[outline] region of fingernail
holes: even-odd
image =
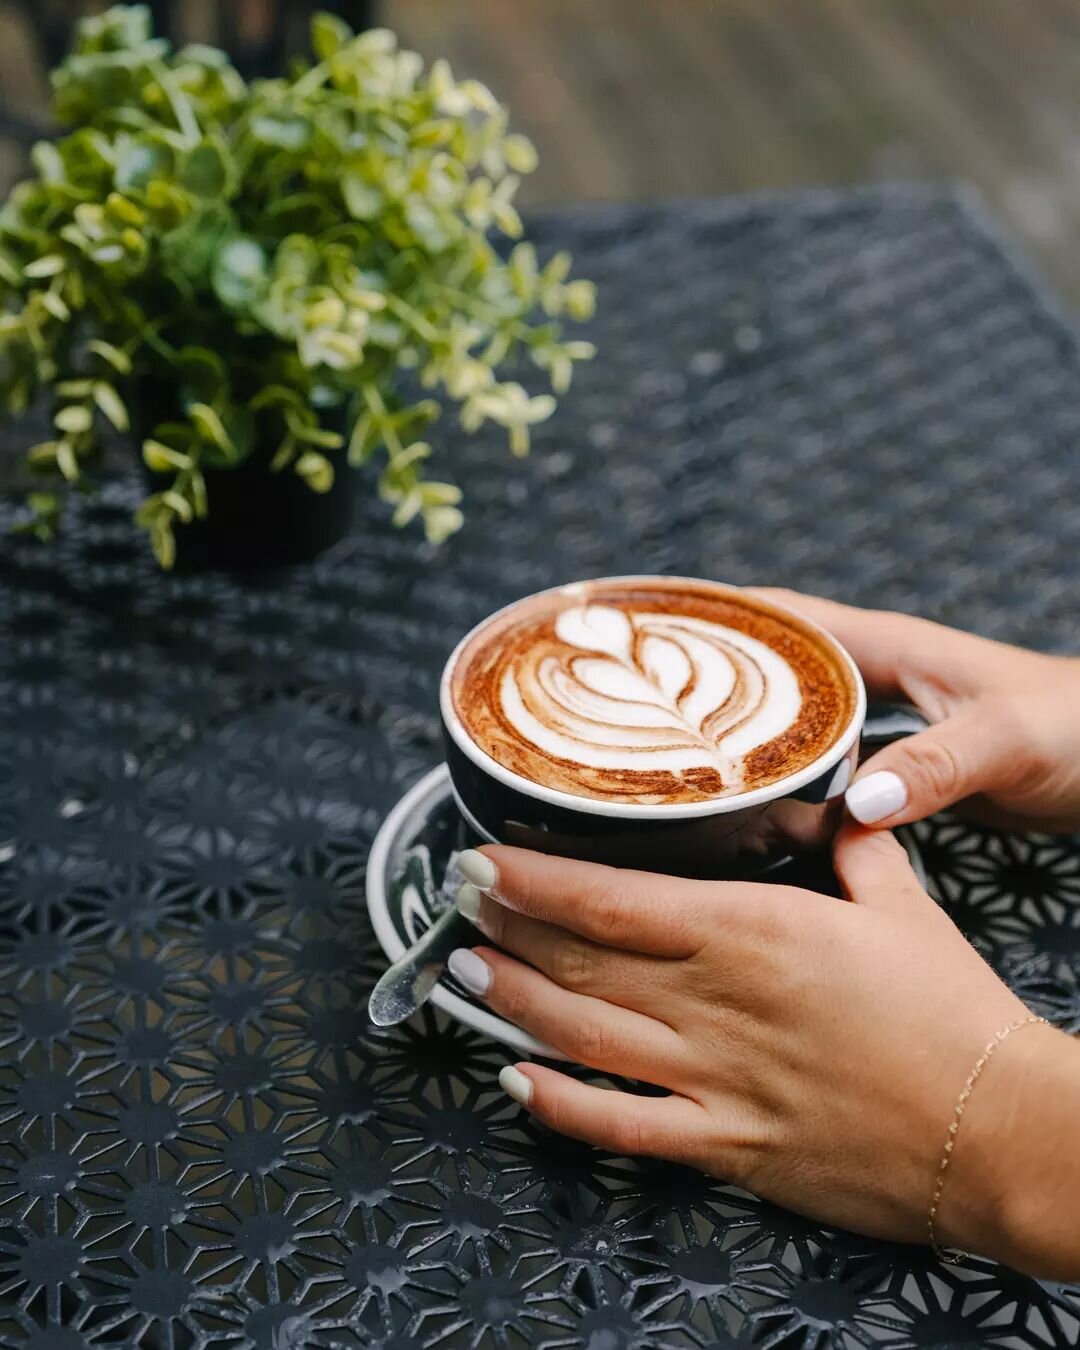
[[[515,1101],[524,1106],[528,1106],[532,1097],[533,1087],[530,1079],[516,1068],[512,1066],[506,1066],[499,1071],[498,1081],[501,1088]]]
[[[484,995],[490,986],[492,978],[492,968],[481,958],[469,949],[461,948],[452,952],[447,961],[447,966],[451,974],[471,993],[478,995]]]
[[[475,923],[479,916],[483,896],[481,891],[473,884],[465,881],[458,890],[456,898],[456,906],[459,912],[469,921]]]
[[[464,878],[482,891],[489,891],[496,883],[498,874],[495,865],[485,854],[473,849],[462,851],[457,860],[458,868]]]
[[[868,825],[876,823],[889,817],[900,811],[907,804],[908,794],[904,782],[896,773],[889,771],[877,771],[851,784],[845,795],[846,804],[852,816],[860,823]]]

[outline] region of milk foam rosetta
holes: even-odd
[[[791,774],[823,753],[849,723],[854,704],[854,686],[839,657],[816,632],[722,588],[659,579],[638,583],[586,583],[529,599],[481,627],[459,655],[451,678],[455,710],[472,740],[499,763],[533,781],[581,796],[641,803],[685,803],[746,791]]]

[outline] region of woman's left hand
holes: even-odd
[[[642,1096],[591,1085],[528,1061],[503,1074],[503,1086],[553,1129],[621,1153],[655,1155],[690,1164],[821,1220],[892,1239],[925,1241],[930,1198],[957,1096],[980,1051],[997,1030],[1029,1014],[919,885],[904,851],[891,835],[850,826],[837,841],[834,861],[849,902],[775,885],[690,881],[493,847],[463,855],[462,871],[485,889],[466,884],[458,905],[494,945],[453,954],[451,971],[496,1011],[573,1060],[596,1069],[669,1088],[672,1096]],[[1026,1060],[1042,1037],[1067,1039],[1043,1026],[1003,1043],[967,1115],[939,1219],[941,1239],[1009,1258],[1007,1178],[1001,1176],[1008,1126],[1026,1075]]]

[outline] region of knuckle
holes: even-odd
[[[958,755],[952,746],[943,740],[928,739],[916,749],[912,745],[912,760],[915,777],[922,788],[937,799],[951,799],[963,791],[964,771]]]
[[[573,1115],[566,1100],[556,1092],[549,1100],[541,1099],[533,1103],[532,1108],[535,1115],[557,1133],[572,1135],[577,1134]]]
[[[752,906],[745,917],[745,921],[757,939],[768,946],[770,950],[778,948],[790,935],[793,922],[791,900],[796,898],[794,891],[789,895],[789,887],[773,887],[774,894],[756,896]]]
[[[591,1018],[580,1022],[573,1035],[575,1055],[583,1062],[593,1067],[602,1067],[608,1062],[612,1048],[612,1034],[602,1020]]]
[[[508,891],[513,908],[527,915],[534,915],[538,904],[537,884],[532,871],[530,867],[517,867],[514,874],[512,890]]]
[[[615,942],[623,935],[626,925],[626,909],[620,882],[613,876],[597,883],[588,901],[591,919],[595,930],[601,937]]]
[[[580,990],[590,987],[593,981],[596,965],[595,953],[586,943],[570,939],[565,939],[560,941],[554,950],[552,960],[552,977],[558,983],[569,990]]]

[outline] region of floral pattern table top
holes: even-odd
[[[365,995],[382,967],[362,900],[367,847],[389,806],[438,758],[437,672],[456,635],[498,604],[543,585],[586,575],[652,570],[794,585],[858,602],[898,606],[1032,646],[1075,648],[1080,549],[1080,369],[1073,332],[969,201],[944,191],[876,190],[721,203],[554,213],[533,223],[540,252],[569,245],[601,294],[592,336],[602,349],[523,464],[505,462],[501,444],[439,429],[447,470],[465,486],[470,525],[437,555],[365,498],[356,533],[323,559],[285,574],[236,579],[159,574],[130,520],[135,485],[119,477],[77,510],[55,547],[5,537],[0,558],[0,1344],[41,1350],[459,1346],[476,1348],[987,1345],[1066,1350],[1080,1337],[1080,1289],[1037,1284],[980,1260],[940,1268],[927,1253],[827,1230],[688,1170],[598,1154],[542,1132],[497,1089],[502,1048],[432,1013],[386,1033],[366,1025]],[[1080,848],[1075,841],[1010,838],[941,818],[918,829],[926,864],[941,903],[1038,1012],[1080,1031]]]

